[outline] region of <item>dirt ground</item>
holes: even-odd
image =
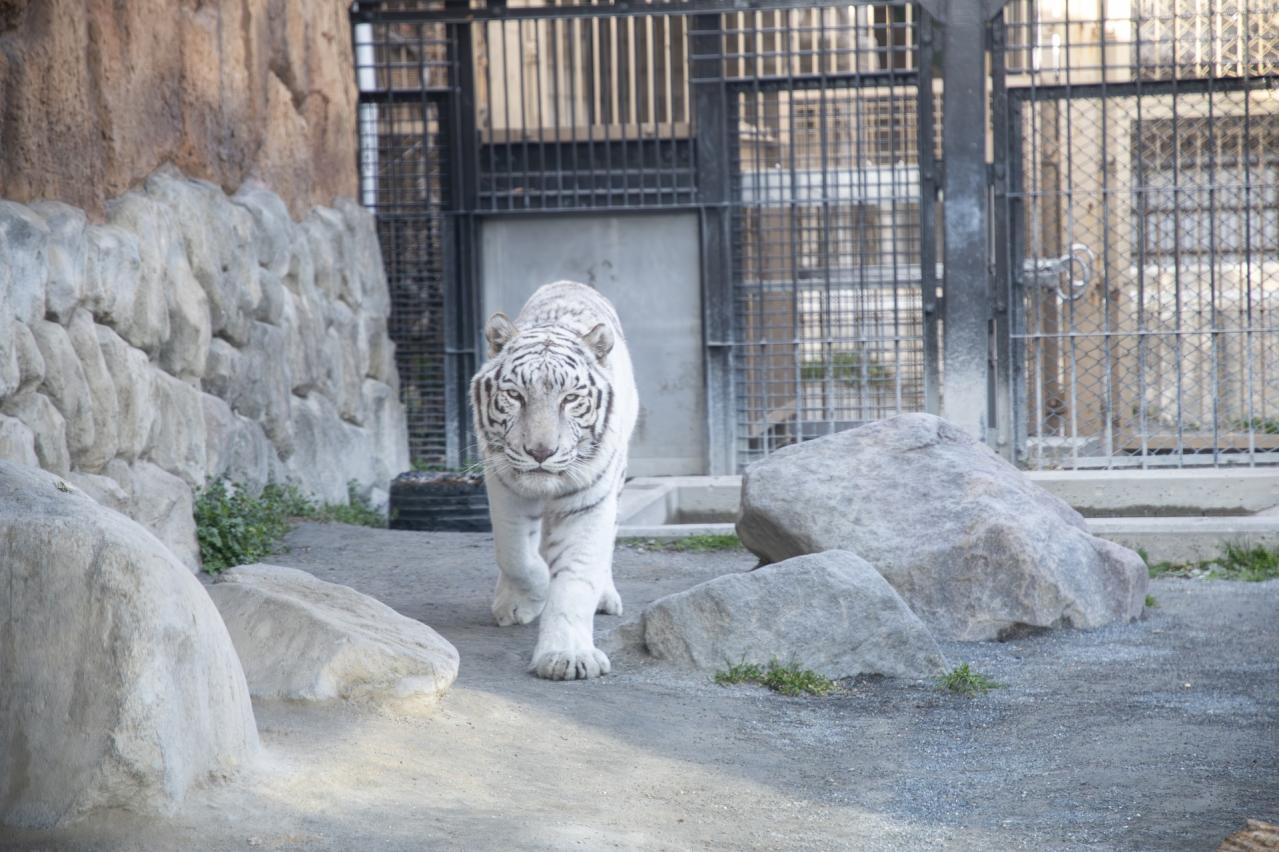
[[[942,692],[930,683],[867,679],[825,698],[786,698],[752,686],[718,687],[705,675],[677,671],[634,652],[614,653],[612,675],[585,683],[546,683],[525,672],[536,627],[498,629],[490,623],[491,541],[487,535],[417,533],[307,524],[291,532],[288,552],[273,560],[361,590],[434,627],[458,647],[463,665],[455,687],[430,717],[397,718],[341,706],[257,705],[266,758],[241,782],[198,790],[172,819],[112,815],[53,834],[13,834],[0,843],[4,849],[183,850],[296,849],[342,850],[689,849],[1211,849],[1249,816],[1279,821],[1279,580],[1261,585],[1164,579],[1151,585],[1158,604],[1142,622],[1089,632],[1062,632],[1003,643],[949,643],[942,646],[952,664],[964,661],[1007,686],[972,700]],[[597,618],[597,634],[633,616],[649,601],[716,575],[753,567],[745,551],[693,554],[621,546],[616,571],[628,615]]]

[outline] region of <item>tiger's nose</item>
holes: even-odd
[[[539,445],[532,447],[525,447],[525,452],[536,461],[540,464],[544,462],[554,454],[554,450],[543,445]]]

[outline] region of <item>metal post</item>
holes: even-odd
[[[453,468],[467,463],[471,427],[467,401],[469,380],[479,364],[479,285],[476,219],[473,213],[477,205],[475,79],[470,23],[452,23],[447,25],[450,66],[453,74],[448,113],[448,151],[450,171],[448,207],[444,218],[447,228],[442,245],[446,246],[445,271],[445,387],[446,463]]]
[[[949,0],[943,31],[943,59],[944,101],[943,124],[944,200],[943,210],[944,262],[942,415],[984,441],[987,437],[989,400],[991,395],[990,344],[991,305],[988,266],[988,222],[986,144],[985,18],[981,6],[970,0]]]
[[[700,218],[703,331],[706,354],[705,386],[707,407],[709,474],[734,474],[736,466],[734,447],[735,421],[734,387],[732,369],[733,311],[732,266],[732,219],[729,207],[731,188],[731,127],[724,75],[720,14],[693,15],[690,45],[692,56],[692,100]]]

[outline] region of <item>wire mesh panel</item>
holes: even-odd
[[[781,446],[903,412],[925,410],[925,339],[936,332],[923,313],[924,286],[934,286],[933,249],[921,241],[924,199],[932,196],[931,84],[919,73],[917,20],[912,6],[843,7],[728,14],[724,27],[724,69],[732,90],[734,181],[735,374],[738,410],[737,455],[742,465]]]
[[[1279,0],[1138,0],[1053,4],[1018,1],[1006,10],[1000,61],[1006,76],[1007,125],[998,159],[1009,164],[1009,189],[1002,200],[1011,298],[1020,317],[1014,330],[1016,377],[1011,383],[1023,454],[1035,467],[1279,462],[1279,98]]]
[[[355,31],[357,72],[360,89],[359,117],[361,194],[363,203],[374,212],[392,301],[387,331],[395,344],[401,399],[405,406],[411,459],[418,465],[442,465],[446,462],[445,349],[445,285],[444,218],[449,196],[445,98],[450,89],[450,68],[444,26],[430,23],[387,22],[358,24]]]

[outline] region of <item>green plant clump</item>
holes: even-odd
[[[742,543],[736,534],[729,533],[723,534],[712,534],[696,535],[674,540],[669,544],[669,549],[677,551],[694,552],[706,552],[738,549],[742,548]]]
[[[1159,604],[1157,598],[1153,595],[1145,595],[1144,603],[1146,608],[1158,608]]]
[[[1165,576],[1206,579],[1215,579],[1246,582],[1259,582],[1279,578],[1279,552],[1259,545],[1251,547],[1237,544],[1226,544],[1222,555],[1213,559],[1183,564],[1167,562],[1151,563],[1146,552],[1139,548],[1137,552],[1147,564],[1149,576],[1153,578]]]
[[[385,527],[385,519],[360,496],[354,482],[348,484],[349,505],[316,504],[291,485],[268,484],[255,494],[247,487],[234,485],[220,479],[210,483],[196,497],[194,514],[203,570],[213,575],[233,566],[255,562],[275,552],[293,520],[310,520]]]
[[[871,358],[866,358],[862,353],[855,351],[838,351],[833,353],[830,362],[818,359],[805,360],[800,366],[800,376],[802,381],[814,381],[823,380],[829,375],[833,381],[852,386],[859,386],[864,383],[879,384],[890,382],[893,378],[891,369]]]
[[[322,522],[342,523],[354,525],[381,528],[386,527],[386,518],[373,507],[366,498],[359,493],[357,483],[351,481],[348,485],[348,504],[310,504],[310,510],[296,517]]]
[[[945,675],[938,679],[938,686],[955,693],[971,697],[984,693],[993,689],[1003,688],[1005,684],[1000,683],[978,672],[971,670],[968,663],[963,663]]]
[[[766,668],[753,663],[738,663],[714,675],[714,682],[722,686],[745,683],[755,683],[784,695],[795,696],[806,694],[824,696],[838,689],[837,682],[814,671],[800,668],[797,663],[783,665],[773,659]]]

